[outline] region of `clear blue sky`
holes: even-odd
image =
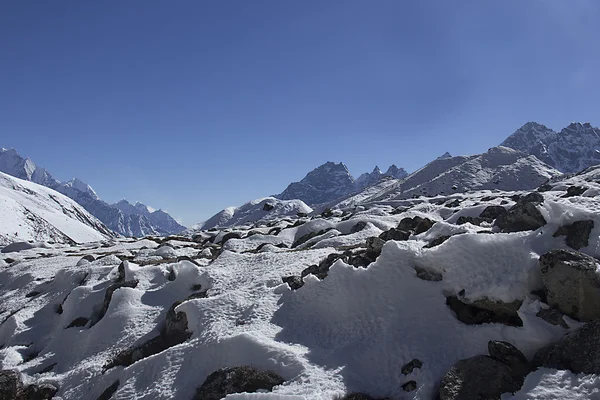
[[[63,181],[75,176],[91,184],[103,199],[112,202],[124,198],[165,209],[188,225],[199,222],[223,208],[282,191],[289,182],[301,179],[307,172],[326,161],[343,161],[354,175],[393,163],[412,171],[448,150],[453,154],[478,154],[497,144],[527,121],[534,120],[559,130],[573,120],[600,125],[600,0],[427,1],[371,0],[141,1],[45,1],[11,0],[0,2],[0,147],[14,147]]]

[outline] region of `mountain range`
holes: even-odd
[[[100,199],[91,186],[76,178],[64,183],[57,180],[45,169],[38,166],[30,159],[22,157],[15,149],[9,149],[1,148],[0,153],[0,171],[17,178],[36,183],[55,190],[74,200],[90,213],[101,221],[110,229],[118,234],[126,236],[141,237],[149,235],[156,235],[163,236],[181,232],[186,228],[176,222],[170,215],[161,210],[152,210],[148,207],[140,203],[128,208],[129,203],[124,200],[112,205]]]

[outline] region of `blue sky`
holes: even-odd
[[[124,198],[165,209],[188,225],[205,219],[223,208],[282,191],[289,182],[301,179],[306,173],[326,161],[343,161],[354,175],[393,163],[413,171],[446,151],[456,155],[480,153],[497,144],[527,121],[534,120],[558,130],[575,120],[600,125],[600,44],[600,4],[597,0],[419,1],[292,0],[216,1],[21,1],[0,2],[0,147],[14,147],[63,181],[75,176],[91,184],[103,199],[112,202]]]

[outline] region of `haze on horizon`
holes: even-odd
[[[4,2],[0,7],[0,49],[3,59],[0,86],[0,147],[13,147],[63,181],[75,176],[90,184],[103,199],[111,203],[123,198],[166,210],[189,226],[226,207],[283,191],[287,185],[326,161],[344,162],[354,175],[395,164],[411,172],[447,151],[454,155],[480,153],[498,144],[527,121],[536,121],[558,131],[574,120],[599,125],[598,108],[600,49],[596,43],[600,33],[600,4],[594,0],[477,2],[464,0],[452,2],[427,0],[411,3],[392,1],[336,1],[176,2],[157,1],[106,3],[70,1],[59,2]]]

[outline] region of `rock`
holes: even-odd
[[[319,279],[324,279],[328,274],[329,269],[334,263],[340,259],[346,260],[346,256],[344,254],[336,253],[332,253],[327,256],[324,260],[319,263],[319,265],[312,265],[303,270],[301,274],[302,278],[310,274],[316,275]]]
[[[505,213],[498,216],[495,222],[495,226],[498,226],[502,232],[515,232],[531,230],[535,230],[543,226],[547,223],[543,216],[536,206],[544,201],[543,196],[539,193],[533,192],[524,197],[519,199],[517,203]]]
[[[423,364],[420,360],[416,359],[413,359],[408,363],[403,366],[401,370],[402,374],[407,375],[411,374],[415,368],[420,368],[424,365]]]
[[[119,282],[125,282],[125,277],[126,279],[125,272],[126,268],[128,268],[128,261],[122,261],[118,267],[118,275],[116,281]]]
[[[511,326],[523,326],[523,322],[517,312],[523,302],[517,301],[510,303],[504,303],[486,299],[482,299],[467,303],[454,296],[449,296],[446,303],[455,313],[458,319],[462,322],[469,325],[474,325],[486,323],[499,323]]]
[[[403,207],[398,207],[392,211],[391,214],[392,215],[398,215],[403,213],[409,210],[409,208]]]
[[[381,254],[382,249],[385,242],[384,240],[378,237],[368,237],[366,241],[367,251],[374,254],[378,255]]]
[[[106,290],[105,295],[102,307],[99,312],[92,324],[93,325],[103,318],[107,311],[113,294],[116,290],[124,287],[135,288],[139,282],[138,280],[130,280],[132,281],[120,282],[116,283],[110,286]]]
[[[117,380],[102,393],[96,400],[110,400],[113,394],[117,391],[120,384],[121,383]]]
[[[363,393],[356,392],[345,395],[344,397],[340,398],[340,400],[390,400],[387,398],[375,398],[364,393]]]
[[[0,400],[25,400],[24,395],[24,390],[23,383],[20,376],[19,372],[10,370],[0,370]]]
[[[570,328],[565,321],[562,314],[558,310],[551,308],[547,309],[540,309],[536,315],[538,317],[553,325],[560,326],[566,329]]]
[[[291,247],[291,248],[295,248],[305,243],[311,239],[313,238],[324,234],[334,228],[328,228],[317,232],[310,232],[300,237],[299,239],[295,240]]]
[[[418,216],[416,216],[412,218],[405,218],[401,220],[397,228],[398,230],[405,231],[411,231],[415,234],[419,234],[425,232],[430,229],[435,222],[427,218],[423,218]]]
[[[179,256],[176,258],[176,262],[186,261],[190,262],[195,265],[198,266],[200,266],[197,262],[190,257],[185,255],[181,256]]]
[[[95,261],[95,257],[93,255],[87,254],[89,255],[84,255],[82,258],[82,260],[86,260],[90,262],[94,262]]]
[[[520,350],[510,343],[503,341],[488,341],[488,350],[490,357],[509,366],[514,374],[515,379],[519,380],[521,383],[525,377],[531,370],[530,363]]]
[[[359,221],[351,228],[350,233],[351,234],[356,233],[361,231],[367,226],[367,222],[363,221]]]
[[[553,236],[556,237],[566,235],[566,244],[573,249],[578,250],[589,245],[589,237],[594,226],[594,220],[585,220],[583,221],[577,221],[570,225],[562,226],[555,232]]]
[[[586,187],[576,186],[571,186],[567,188],[567,193],[561,197],[566,198],[571,197],[578,196],[582,195],[587,189]]]
[[[459,361],[446,373],[441,382],[439,396],[440,400],[488,400],[499,399],[503,393],[518,391],[521,387],[521,383],[513,377],[511,369],[505,364],[486,356],[481,355]]]
[[[25,390],[25,400],[51,400],[58,391],[58,388],[52,384],[48,383],[46,383],[39,385],[32,385],[28,386]]]
[[[303,279],[299,276],[289,276],[287,277],[283,277],[282,280],[285,283],[287,283],[291,290],[297,290],[303,286],[304,284]]]
[[[271,235],[276,236],[282,231],[282,228],[280,227],[274,227],[268,231],[267,235]]]
[[[443,243],[451,237],[453,235],[443,235],[434,239],[424,246],[424,248],[431,248],[439,245]]]
[[[407,392],[410,392],[416,390],[417,386],[417,385],[416,381],[412,380],[407,382],[402,385],[402,389]]]
[[[470,223],[474,225],[479,225],[484,222],[489,222],[479,217],[465,216],[461,216],[457,219],[456,224],[458,225],[462,225],[466,223]]]
[[[481,218],[487,221],[487,222],[491,222],[499,217],[508,213],[507,209],[505,207],[493,205],[485,208],[479,216]]]
[[[270,391],[276,386],[280,385],[285,381],[281,376],[269,371],[258,370],[250,366],[240,366],[236,367],[229,367],[220,369],[210,374],[203,383],[197,390],[194,400],[220,400],[229,394],[240,393],[254,393],[260,391]]]
[[[547,183],[540,185],[537,189],[538,192],[545,192],[549,191],[553,189],[553,186]]]
[[[393,228],[390,229],[390,230],[383,232],[378,237],[385,241],[393,240],[398,241],[404,241],[409,239],[411,233]]]
[[[378,255],[372,252],[364,250],[362,251],[358,251],[354,253],[350,251],[343,253],[348,258],[344,261],[348,264],[358,268],[365,268],[373,262],[375,261]]]
[[[545,347],[539,350],[535,355],[533,359],[533,365],[536,367],[543,367],[561,370],[568,370],[574,373],[596,374],[600,374],[600,321],[594,321],[585,324],[580,328],[567,334],[558,342]]]
[[[267,203],[265,203],[263,207],[263,211],[268,211],[266,212],[273,210],[275,208],[274,205]]]
[[[442,279],[442,274],[439,273],[434,271],[431,271],[421,267],[415,266],[414,268],[416,272],[416,276],[421,279],[423,280],[430,281],[441,281]]]
[[[447,208],[452,208],[459,207],[461,202],[457,199],[454,200],[445,204],[446,209]]]
[[[7,258],[3,260],[8,264],[11,264],[15,262],[16,260],[11,258]]]
[[[166,317],[165,326],[161,333],[167,343],[180,343],[186,340],[191,336],[191,332],[188,331],[188,324],[187,315],[183,312],[175,312],[175,308],[183,302],[179,301],[173,304],[166,313]]]
[[[330,208],[326,208],[321,214],[321,217],[325,218],[329,218],[333,216],[333,212]]]
[[[222,245],[224,245],[228,240],[233,239],[240,239],[242,238],[241,234],[240,234],[236,232],[231,232],[224,235],[220,243]]]
[[[65,329],[67,329],[73,327],[84,327],[88,322],[89,321],[88,318],[82,317],[78,317],[69,324]]]
[[[546,290],[548,304],[558,309],[564,314],[581,321],[588,321],[600,318],[600,277],[597,272],[600,266],[597,260],[584,254],[567,250],[553,250],[539,257],[543,283]]]

